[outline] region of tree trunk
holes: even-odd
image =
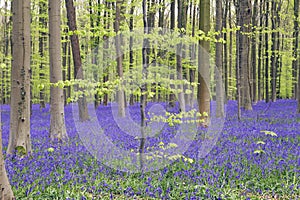
[[[269,40],[268,42],[269,38],[268,33],[266,30],[265,37],[265,99],[268,104],[269,100],[269,48],[268,50]],[[268,25],[269,17],[269,3],[267,0],[265,3],[265,29],[268,30],[268,29],[269,23]]]
[[[3,90],[1,91],[2,99],[1,103],[4,104],[8,104],[10,95],[9,96],[10,90],[10,78],[8,77],[9,73],[9,64],[10,60],[8,59],[9,57],[9,48],[12,42],[11,35],[10,26],[11,20],[12,22],[11,17],[9,17],[6,15],[4,15],[4,19],[3,38],[3,51],[4,53],[3,62],[5,65],[5,67],[0,69],[1,73],[2,71],[1,78],[1,82]],[[4,5],[4,9],[10,10],[10,8],[12,7],[11,4],[9,9],[8,1],[5,1]]]
[[[251,9],[249,0],[242,0],[239,2],[240,10],[240,21],[239,21],[241,28],[241,33],[239,36],[239,63],[240,61],[239,67],[241,70],[240,78],[242,87],[241,90],[241,95],[242,99],[241,102],[241,106],[247,110],[252,110],[252,106],[250,92],[250,72],[249,67],[250,69],[249,62],[249,37],[246,35],[251,31],[247,24],[250,24],[251,18]]]
[[[171,6],[170,4],[171,9],[170,14],[170,27],[171,31],[174,31],[175,27],[175,6],[176,2],[175,0],[171,0]],[[174,107],[175,105],[175,101],[176,97],[173,90],[175,89],[174,83],[170,85],[171,91],[171,92],[169,96],[169,105],[170,107]],[[169,59],[170,65],[170,79],[172,80],[176,79],[174,78],[173,69],[173,64],[170,64],[173,62],[174,58],[174,55],[171,51]]]
[[[41,16],[48,11],[46,11],[46,6],[45,2],[41,1],[40,3],[39,1],[39,13],[40,17],[39,18],[40,26],[44,27],[45,29],[46,25],[46,22],[45,17]],[[44,31],[40,30],[39,33],[39,53],[41,58],[45,57],[44,56],[44,45],[46,34]],[[45,91],[44,86],[43,84],[40,88],[40,94],[39,92],[40,100],[40,109],[46,108],[45,107]],[[39,76],[40,82],[43,82],[45,78],[44,70],[44,66],[45,64],[42,59],[40,62],[39,72]]]
[[[275,51],[279,50],[277,48],[277,33],[275,32],[276,30],[277,21],[279,20],[276,15],[277,5],[277,3],[273,0],[272,1],[272,9],[271,7],[272,13],[272,32],[271,36],[272,40],[271,53],[272,51],[271,58],[271,89],[272,93],[271,94],[271,98],[272,102],[275,102],[276,100],[276,89],[277,71],[277,64],[278,66],[277,59],[277,52]]]
[[[62,64],[63,70],[62,75],[63,73],[62,77],[63,75],[63,81],[66,81],[67,77],[67,61],[68,51],[67,53],[68,47],[68,35],[67,37],[68,30],[66,29],[65,28],[64,33],[67,35],[64,37],[66,41],[62,43]],[[64,105],[66,106],[68,103],[67,91],[67,87],[65,86],[63,90],[64,96]]]
[[[229,36],[229,43],[230,41],[229,48],[229,75],[230,79],[229,84],[232,88],[233,86],[233,71],[232,73],[233,69],[233,32],[234,31],[230,31]],[[232,28],[232,16],[231,9],[228,14],[229,16],[228,15],[229,21],[229,29],[231,30]],[[231,100],[234,99],[234,90],[232,89],[230,93],[230,98]],[[231,8],[231,1],[229,1],[229,8]]]
[[[132,35],[130,36],[129,47],[129,70],[132,71],[133,71],[134,61],[133,43],[134,40]],[[133,32],[134,22],[133,13],[134,15],[135,6],[132,6],[130,9],[130,15],[129,28],[130,32]],[[133,92],[132,90],[130,96],[129,100],[129,104],[132,105],[134,104],[134,97]],[[131,77],[130,75],[130,79],[133,79],[132,75]],[[132,0],[132,4],[134,1],[135,0]]]
[[[195,82],[195,71],[196,71],[194,67],[196,66],[196,45],[197,44],[194,43],[190,44],[190,64],[192,67],[189,71],[189,78],[191,94],[190,95],[189,102],[186,102],[191,106],[193,106],[194,102],[194,87],[193,83]],[[196,17],[196,3],[194,6],[192,1],[191,0],[190,13],[191,11],[190,17],[192,18],[190,21],[192,29],[192,37],[196,36],[195,35]],[[192,8],[193,5],[193,10]]]
[[[209,69],[210,65],[209,61],[210,43],[209,41],[201,40],[199,41],[198,52],[198,79],[197,98],[199,109],[199,111],[202,115],[201,120],[203,120],[202,124],[201,125],[205,127],[209,126],[210,120],[209,122],[210,112],[210,71]],[[199,29],[203,31],[207,35],[210,30],[210,0],[201,0],[200,3],[200,14]]]
[[[7,174],[5,167],[4,156],[3,158],[2,141],[2,120],[1,118],[2,114],[0,109],[0,199],[3,200],[11,200],[15,199],[13,192],[11,188],[11,186],[8,179]],[[1,99],[2,101],[2,98]]]
[[[180,32],[180,37],[183,37],[183,33],[181,31],[186,28],[186,16],[185,14],[186,6],[184,1],[178,0],[178,26],[177,26]],[[176,65],[177,79],[175,80],[182,81],[183,79],[183,74],[182,63],[183,51],[182,53],[183,45],[181,41],[176,47]],[[185,112],[185,102],[183,85],[184,84],[180,83],[177,85],[178,91],[179,89],[178,97],[180,109],[183,112]]]
[[[146,106],[147,93],[146,95],[147,87],[144,83],[141,87],[140,111],[141,115],[141,138],[139,151],[140,159],[140,168],[143,173],[144,165],[144,150],[146,137],[145,133],[146,119],[145,120],[146,116],[145,110]],[[147,75],[147,68],[149,61],[149,41],[147,37],[144,37],[143,41],[142,56],[143,69],[142,70],[142,79],[146,81]],[[143,8],[143,18],[144,30],[144,34],[149,34],[148,24],[147,17],[147,0],[143,0],[142,4]]]
[[[297,90],[298,94],[298,104],[297,113],[300,113],[300,70],[298,70],[298,88],[297,86],[298,92]]]
[[[10,128],[10,132],[9,143],[7,152],[10,154],[19,153],[17,154],[23,155],[27,154],[31,152],[30,127],[30,56],[31,52],[30,43],[30,0],[15,0],[12,2],[13,10],[13,44],[12,42],[13,57],[11,73],[11,103]]]
[[[73,4],[73,0],[65,0],[67,12],[69,31],[72,31],[73,33],[70,37],[71,42],[73,59],[74,67],[74,78],[78,80],[83,80],[84,78],[82,65],[80,53],[79,39],[77,34],[76,33],[77,29],[76,22],[76,15],[75,8]],[[83,93],[83,96],[78,98],[78,102],[79,116],[80,121],[85,121],[89,120],[89,116],[88,111],[86,99],[85,95]],[[84,93],[83,89],[78,87],[77,89],[80,91]]]
[[[51,44],[49,47],[50,69],[50,83],[54,84],[62,80],[61,55],[61,35],[60,31],[61,29],[60,25],[61,21],[61,16],[60,12],[61,8],[60,0],[48,0],[49,10],[49,44]],[[56,139],[60,141],[67,139],[65,124],[64,113],[64,104],[63,89],[57,86],[51,85],[50,90],[50,116],[51,114],[50,121],[50,132],[49,134],[52,141]]]
[[[227,30],[223,33],[223,37],[224,41],[226,41],[223,46],[223,55],[222,53],[223,60],[224,78],[225,92],[224,97],[224,101],[226,102],[228,98],[229,93],[228,92],[228,88],[229,84],[228,79],[228,46],[227,29],[227,19],[228,11],[232,12],[229,9],[229,0],[226,0],[225,5],[224,13],[221,15],[223,15],[222,24],[222,28],[220,31],[223,29]],[[221,9],[223,10],[222,6]]]
[[[279,31],[276,33],[277,43],[276,50],[277,54],[276,59],[276,71],[274,75],[275,75],[276,79],[276,82],[278,79],[278,84],[276,84],[277,88],[276,93],[276,98],[280,98],[280,84],[281,78],[282,60],[282,55],[278,52],[282,51],[281,47],[282,41],[281,39],[282,37],[281,33]],[[281,20],[279,12],[280,12],[282,4],[282,1],[280,1],[276,10],[277,26],[278,27],[282,26],[281,25]]]
[[[299,68],[299,52],[298,54],[299,48],[299,24],[298,20],[299,14],[299,0],[294,0],[294,22],[293,43],[293,57],[294,59],[292,63],[292,67],[293,71],[292,75],[293,85],[293,96],[296,100],[297,98],[297,82],[296,84],[297,76],[297,71]],[[299,100],[299,97],[298,98]]]
[[[240,61],[240,41],[241,43],[240,38],[241,32],[242,31],[238,30],[236,32],[236,86],[237,90],[236,95],[238,111],[237,116],[238,114],[238,120],[242,119],[241,118],[241,81],[240,76],[241,72]],[[239,3],[235,2],[236,12],[236,24],[239,25],[240,23],[240,7]]]
[[[217,42],[216,45],[216,53],[215,57],[216,67],[215,71],[216,83],[216,101],[217,105],[216,114],[217,117],[224,117],[224,101],[223,84],[222,74],[223,68],[222,63],[223,57],[222,53],[223,49],[223,45],[221,42]],[[215,29],[218,34],[216,37],[217,40],[220,40],[222,37],[222,0],[216,0],[216,25]]]
[[[121,48],[121,34],[119,33],[120,29],[121,17],[121,7],[124,2],[122,1],[124,0],[117,0],[116,3],[116,14],[114,27],[116,35],[115,38],[116,58],[117,65],[117,69],[118,75],[122,83],[123,74],[123,54]],[[122,88],[122,84],[121,82],[117,92],[118,109],[118,113],[120,117],[125,117],[125,98],[124,91]]]
[[[252,30],[253,34],[251,38],[251,54],[252,72],[252,90],[251,94],[252,100],[255,104],[257,101],[257,74],[256,67],[257,61],[256,63],[257,55],[257,48],[256,50],[257,45],[256,40],[257,36],[256,32],[257,20],[256,21],[257,16],[258,0],[254,0],[252,18]]]
[[[104,70],[104,74],[103,81],[104,83],[108,81],[109,79],[109,71],[108,67],[109,65],[109,61],[107,61],[109,58],[109,51],[108,53],[109,45],[109,37],[108,35],[104,35],[103,38],[104,42],[103,43],[103,49],[104,67],[103,65]],[[104,14],[104,25],[105,29],[109,30],[110,28],[110,19],[111,15],[109,12],[105,11]],[[108,95],[109,94],[105,93],[103,99],[103,105],[106,106],[107,106],[108,102]],[[107,9],[111,9],[111,3],[107,1],[105,2],[106,8]],[[100,23],[98,19],[99,25]]]
[[[260,27],[258,43],[258,56],[257,73],[257,90],[258,88],[257,96],[258,94],[257,98],[258,100],[262,100],[262,89],[261,82],[262,62],[263,60],[262,55],[262,51],[263,35],[262,31],[263,23],[263,11],[262,7],[263,5],[263,0],[261,0],[260,3],[260,15],[259,13],[260,19]]]
[[[71,46],[69,41],[67,44],[67,80],[70,81],[71,81]],[[66,91],[66,97],[69,98],[71,97],[71,86],[67,86]]]

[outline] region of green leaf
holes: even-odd
[[[255,154],[260,154],[265,153],[265,151],[261,149],[258,149],[253,152]]]
[[[1,63],[0,66],[1,69],[4,69],[6,67],[5,63]]]
[[[276,137],[278,136],[275,132],[271,131],[259,131],[265,133],[265,135],[268,135]]]
[[[185,94],[191,94],[192,92],[192,90],[187,89],[186,91],[185,89]]]
[[[44,84],[39,84],[38,86],[39,90],[43,90],[45,86]]]
[[[257,141],[256,144],[260,144],[264,145],[266,143],[262,141]]]

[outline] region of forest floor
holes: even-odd
[[[138,149],[140,144],[138,126],[140,118],[139,105],[128,106],[129,116],[126,120],[118,118],[113,105],[101,106],[95,110],[90,107],[91,120],[85,124],[77,121],[76,116],[76,107],[69,105],[65,107],[66,126],[69,139],[63,143],[50,142],[48,136],[50,124],[49,104],[45,109],[40,110],[38,105],[33,105],[31,125],[31,135],[33,150],[31,155],[22,158],[5,154],[6,166],[16,199],[177,199],[300,199],[300,115],[296,113],[297,102],[293,100],[279,100],[274,103],[259,102],[253,106],[253,111],[243,111],[241,120],[237,121],[237,107],[235,101],[229,101],[226,107],[226,116],[225,121],[212,121],[212,127],[221,128],[219,133],[214,133],[213,138],[208,137],[209,129],[194,127],[192,122],[187,126],[179,123],[171,125],[162,122],[148,123],[145,151],[144,172],[139,171]],[[9,126],[9,106],[2,105],[4,155],[8,144]],[[150,103],[147,108],[147,113],[165,114],[166,105],[162,103]],[[188,137],[181,127],[189,128],[192,137]],[[167,113],[178,113],[178,107]]]

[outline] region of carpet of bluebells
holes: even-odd
[[[300,115],[296,113],[297,102],[292,100],[279,100],[274,103],[259,102],[253,106],[253,111],[243,111],[241,120],[237,121],[237,106],[235,101],[229,101],[227,105],[226,120],[219,139],[208,155],[201,159],[197,156],[199,145],[203,137],[195,137],[185,154],[169,165],[159,170],[142,173],[130,173],[113,169],[105,165],[90,154],[83,144],[78,135],[72,114],[72,106],[66,106],[65,110],[66,124],[69,140],[65,143],[51,143],[48,137],[50,122],[49,106],[42,110],[39,109],[39,105],[33,105],[31,127],[31,135],[33,150],[30,156],[22,158],[5,154],[8,143],[9,127],[9,106],[3,105],[2,109],[4,154],[6,159],[6,167],[13,190],[17,199],[177,199],[300,199]],[[105,107],[101,105],[96,111],[99,123],[106,127],[106,135],[116,144],[125,149],[138,149],[139,141],[135,137],[126,135],[116,124],[111,112],[110,106]],[[146,139],[146,148],[157,145],[166,144],[172,136],[173,127],[165,127],[163,131],[154,137]],[[139,105],[129,107],[133,120],[139,120]]]

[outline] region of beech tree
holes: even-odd
[[[297,96],[297,86],[296,82],[297,76],[297,71],[299,67],[299,29],[299,20],[298,22],[299,14],[299,0],[294,0],[294,22],[293,43],[293,58],[292,67],[293,71],[292,76],[294,81],[293,88],[293,96],[296,100]],[[298,99],[300,99],[299,97],[298,95]],[[299,80],[298,81],[299,83]]]
[[[251,22],[252,24],[252,34],[253,34],[251,38],[251,56],[252,74],[252,88],[251,93],[252,101],[256,103],[257,101],[257,75],[256,71],[257,63],[257,51],[256,47],[257,45],[256,40],[257,36],[256,31],[257,27],[257,17],[258,11],[257,13],[258,7],[258,0],[254,0],[253,5],[253,9]]]
[[[42,15],[47,12],[46,2],[42,1],[40,1],[39,4],[39,13],[40,17],[39,18],[39,22],[41,27],[46,28],[47,21],[46,20]],[[41,58],[43,58],[45,56],[44,45],[45,47],[45,42],[46,32],[42,30],[40,30],[39,33],[39,53]],[[40,109],[42,109],[46,107],[45,98],[45,89],[41,87],[39,97],[40,95]],[[39,78],[40,80],[44,80],[45,79],[45,75],[43,71],[45,67],[45,63],[41,60],[39,68],[40,72],[39,73]]]
[[[239,24],[241,28],[241,31],[239,35],[239,61],[240,75],[241,76],[237,78],[240,78],[241,90],[241,106],[247,110],[252,110],[252,106],[250,92],[250,83],[249,74],[250,70],[249,61],[249,45],[250,45],[248,33],[250,32],[250,29],[248,25],[250,24],[251,16],[251,9],[249,0],[241,0],[239,1],[240,15]]]
[[[186,12],[187,6],[185,1],[178,0],[178,26],[177,26],[180,32],[180,37],[183,37],[184,32],[186,28]],[[183,56],[183,48],[184,46],[182,42],[180,42],[176,47],[176,65],[177,77],[175,80],[183,81],[183,68],[182,64]],[[178,96],[179,103],[181,111],[184,112],[185,112],[185,105],[184,90],[183,85],[181,82],[177,87],[179,91]]]
[[[119,33],[120,29],[121,17],[121,7],[124,2],[122,1],[124,0],[117,0],[116,3],[116,13],[114,26],[115,32],[117,34],[115,37],[116,58],[117,65],[117,69],[118,75],[122,82],[123,72],[123,56],[121,48],[121,34]],[[125,100],[124,91],[122,88],[122,86],[119,87],[117,93],[118,109],[118,113],[120,117],[125,117]]]
[[[74,68],[75,79],[81,80],[84,78],[81,59],[80,52],[79,40],[78,36],[76,32],[77,31],[76,18],[76,14],[74,5],[73,0],[65,0],[67,12],[69,31],[73,31],[70,37],[72,49]],[[89,117],[86,98],[84,94],[83,93],[83,97],[79,97],[78,102],[79,115],[80,121],[85,121],[89,119]],[[80,91],[80,88],[76,88],[79,89]]]
[[[296,76],[296,74],[295,74],[297,70],[298,69],[298,83],[296,88],[296,84],[294,84],[294,90],[298,89],[297,90],[297,96],[296,94],[298,101],[298,105],[297,112],[300,113],[300,71],[298,68],[299,68],[299,52],[298,54],[299,48],[299,43],[298,45],[299,39],[299,24],[298,20],[299,14],[299,0],[294,0],[294,19],[295,17],[294,24],[294,31],[293,36],[294,36],[293,55],[294,58],[293,63],[293,78],[297,77]]]
[[[221,42],[217,42],[216,45],[216,53],[215,60],[216,68],[215,72],[216,82],[216,89],[217,113],[216,112],[217,117],[223,117],[224,115],[224,101],[223,84],[222,73],[223,69],[222,62],[222,57],[223,59],[222,52],[223,46]],[[216,0],[216,31],[218,34],[216,38],[216,39],[220,40],[222,36],[221,34],[222,28],[222,0]]]
[[[2,126],[1,121],[2,123],[1,115],[2,115],[0,111],[0,199],[3,200],[10,200],[15,199],[12,191],[11,186],[8,179],[6,171],[5,166],[2,148]]]
[[[142,66],[143,64],[142,71],[142,78],[144,82],[147,78],[147,71],[149,60],[149,41],[147,37],[147,34],[149,34],[148,20],[147,15],[147,0],[143,0],[142,5],[143,11],[143,15],[144,35],[142,51]],[[146,121],[146,115],[145,111],[146,107],[147,93],[146,95],[147,88],[146,83],[143,83],[141,87],[140,109],[141,117],[141,138],[139,150],[140,158],[140,168],[143,172],[143,161],[144,157],[143,156],[146,137],[145,133]]]
[[[209,62],[210,42],[205,40],[200,40],[199,42],[198,53],[198,76],[197,99],[199,108],[199,112],[203,115],[202,117],[203,121],[204,119],[203,126],[208,126],[209,124],[209,118],[202,114],[206,113],[210,117],[210,88],[209,90],[210,84],[210,71],[209,66],[210,68]],[[200,18],[199,29],[203,31],[207,35],[210,30],[210,0],[201,0],[200,3]]]
[[[10,130],[9,143],[7,151],[10,154],[16,153],[23,155],[27,154],[31,151],[30,130],[30,57],[31,53],[30,42],[30,0],[15,0],[12,2],[13,18],[12,16],[13,23],[12,38],[12,57],[13,57],[11,69],[11,99],[10,104],[11,108],[10,121]]]
[[[55,139],[62,140],[67,138],[64,115],[64,100],[63,89],[59,87],[54,85],[56,83],[62,80],[61,55],[61,35],[60,30],[61,30],[60,26],[61,20],[61,5],[60,0],[48,0],[49,10],[49,44],[52,44],[49,46],[50,66],[50,109],[51,107],[50,113],[51,117],[50,118],[50,137],[53,141]]]

